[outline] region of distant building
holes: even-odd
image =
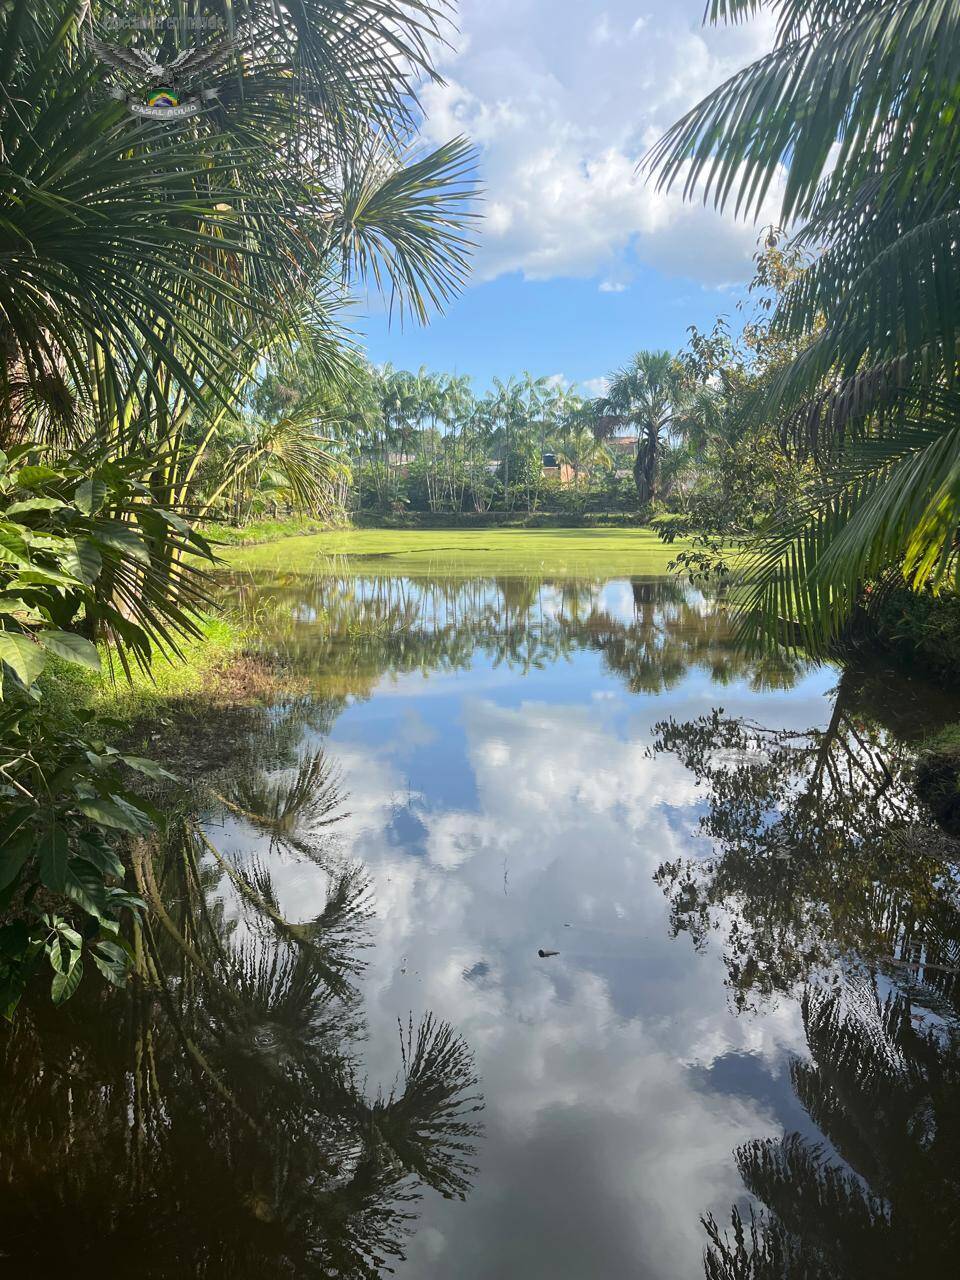
[[[567,487],[575,484],[576,478],[574,468],[568,463],[560,459],[556,454],[544,452],[542,456],[542,472],[543,478],[555,478],[559,480],[562,487]]]

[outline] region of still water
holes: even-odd
[[[136,939],[139,977],[120,995],[87,981],[64,1011],[35,998],[0,1040],[0,1272],[68,1258],[72,1275],[178,1277],[398,1276],[413,1280],[687,1280],[694,1278],[949,1276],[957,1260],[960,1176],[957,846],[932,824],[913,795],[912,768],[919,736],[960,711],[900,673],[750,661],[732,649],[716,604],[667,580],[398,577],[344,569],[319,574],[236,576],[226,595],[260,629],[263,662],[284,672],[284,699],[229,723],[228,763],[202,775],[185,759],[163,841],[135,849],[136,880],[155,911]]]

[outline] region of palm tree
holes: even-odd
[[[332,359],[343,335],[332,321],[345,281],[363,277],[386,293],[392,306],[424,319],[430,305],[441,306],[463,282],[469,250],[459,212],[471,184],[468,151],[458,140],[427,155],[411,155],[413,87],[429,70],[429,46],[440,30],[438,11],[416,0],[344,0],[332,14],[327,0],[301,0],[294,23],[270,0],[247,3],[217,107],[179,131],[140,123],[105,91],[84,33],[110,6],[70,0],[15,0],[0,13],[9,99],[33,104],[31,111],[5,111],[0,121],[5,190],[18,193],[5,203],[0,238],[0,336],[4,440],[49,437],[54,426],[97,438],[119,455],[149,450],[163,460],[150,468],[150,486],[182,505],[195,495],[190,485],[199,463],[268,352],[309,339]],[[232,27],[234,5],[199,1],[181,6],[183,18],[215,15]]]
[[[958,398],[953,386],[959,362],[960,120],[955,106],[960,86],[960,7],[955,0],[853,0],[828,6],[816,0],[770,0],[779,18],[774,49],[711,93],[668,132],[648,158],[663,187],[682,180],[688,196],[698,185],[715,204],[754,214],[784,173],[780,223],[797,227],[792,245],[820,255],[785,291],[774,313],[771,333],[804,347],[759,394],[752,414],[781,422],[785,435],[823,467],[795,510],[782,511],[765,538],[757,541],[742,605],[753,633],[823,651],[843,632],[866,579],[900,568],[914,587],[942,583],[955,564],[960,516]],[[747,0],[712,0],[710,21],[735,20],[759,6]]]
[[[682,374],[673,356],[668,351],[642,351],[637,353],[629,364],[613,376],[602,416],[613,417],[619,426],[632,425],[637,431],[637,448],[633,470],[636,487],[641,504],[645,505],[657,499],[661,451],[668,436],[680,429],[685,402],[685,396]]]

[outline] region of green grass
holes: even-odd
[[[298,517],[290,517],[283,519],[259,519],[240,527],[229,525],[213,525],[204,527],[203,532],[211,542],[228,546],[255,545],[274,541],[292,536],[319,533],[328,527],[322,520],[311,520]]]
[[[129,682],[114,654],[105,646],[100,646],[102,665],[100,675],[58,659],[51,659],[40,681],[42,695],[47,703],[67,715],[75,708],[93,709],[98,716],[109,717],[131,723],[158,713],[167,702],[201,690],[209,672],[239,650],[243,641],[243,632],[234,622],[222,617],[210,617],[203,622],[203,637],[182,642],[183,660],[156,653],[149,675],[133,666]]]
[[[358,572],[395,573],[407,575],[459,574],[612,575],[663,575],[682,544],[665,545],[649,529],[421,530],[354,529],[306,536],[296,536],[264,545],[224,550],[224,558],[234,568],[276,572],[315,573],[334,567]]]

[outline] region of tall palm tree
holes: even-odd
[[[779,21],[773,50],[727,80],[676,124],[653,150],[648,162],[663,186],[682,181],[688,196],[699,186],[716,205],[754,214],[783,174],[780,222],[797,227],[793,242],[820,255],[787,289],[775,312],[771,332],[806,347],[762,391],[752,412],[779,421],[794,444],[816,455],[824,471],[795,510],[783,512],[756,547],[743,604],[752,630],[769,640],[790,639],[821,651],[841,633],[858,601],[864,580],[901,567],[911,585],[940,584],[956,565],[960,506],[960,439],[955,378],[960,362],[960,289],[960,115],[960,4],[955,0],[848,0],[833,6],[814,0],[768,0]],[[751,0],[711,0],[710,21],[735,21],[760,7]]]
[[[637,429],[637,447],[633,470],[634,478],[640,502],[645,505],[657,499],[661,452],[667,437],[680,429],[685,401],[682,373],[670,352],[644,350],[637,353],[629,364],[613,376],[605,405],[606,416],[613,416],[620,426],[629,425]]]

